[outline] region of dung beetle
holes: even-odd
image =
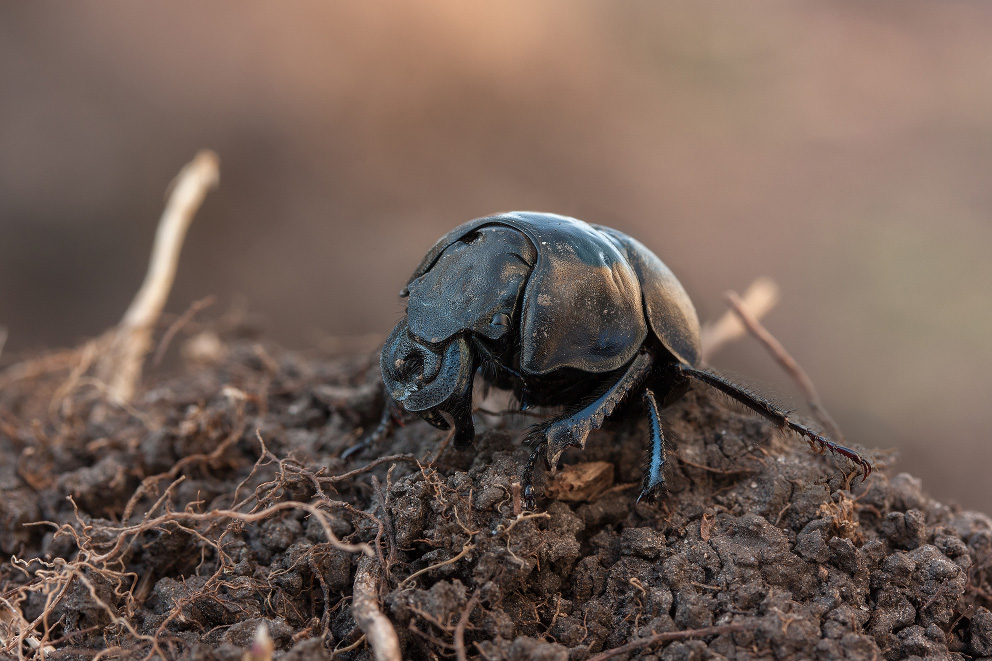
[[[664,484],[665,447],[659,410],[686,392],[692,379],[715,388],[778,425],[803,436],[815,451],[829,450],[855,461],[866,478],[873,466],[855,451],[836,444],[809,428],[790,419],[787,411],[700,365],[700,325],[692,302],[669,268],[640,242],[617,230],[550,213],[514,212],[474,219],[445,234],[428,252],[400,294],[408,300],[406,314],[393,330],[381,351],[380,366],[386,391],[394,403],[441,429],[454,428],[454,446],[463,450],[473,442],[472,391],[477,371],[486,384],[514,392],[523,409],[532,406],[564,407],[564,412],[530,428],[526,438],[535,448],[521,475],[526,501],[533,507],[532,473],[542,453],[548,468],[556,466],[563,451],[570,446],[584,447],[588,434],[621,406],[640,394],[649,417],[650,451],[640,497],[655,495]]]

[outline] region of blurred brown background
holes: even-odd
[[[870,446],[898,448],[901,468],[918,474],[936,496],[992,512],[992,435],[988,433],[992,320],[992,4],[985,2],[575,2],[158,2],[119,1],[96,3],[4,3],[0,9],[0,321],[10,332],[0,363],[7,365],[32,350],[75,343],[116,323],[140,282],[167,183],[201,146],[222,156],[221,189],[209,197],[190,233],[169,308],[178,313],[199,297],[216,293],[223,309],[242,293],[274,339],[293,347],[312,347],[322,335],[387,333],[402,310],[395,295],[425,250],[448,228],[473,217],[511,208],[555,211],[618,227],[647,243],[678,273],[705,320],[723,311],[722,292],[767,273],[783,286],[783,301],[766,323],[804,365],[850,438]],[[786,398],[801,398],[760,347],[750,339],[721,352],[712,362]]]

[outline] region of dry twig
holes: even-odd
[[[811,412],[821,424],[828,428],[834,438],[841,442],[845,441],[844,436],[838,426],[823,405],[812,381],[802,368],[775,337],[764,327],[746,302],[734,292],[730,291],[725,295],[734,312],[746,327],[766,348],[783,368],[793,379],[804,394]]]
[[[456,562],[467,555],[475,549],[475,545],[470,543],[466,543],[458,554],[446,560],[435,563],[427,567],[423,568],[412,574],[405,579],[399,584],[398,589],[402,590],[418,576],[430,571]]]
[[[746,327],[732,311],[728,310],[717,321],[704,324],[701,330],[702,360],[705,364],[721,347],[743,336],[746,332]],[[779,299],[779,290],[777,284],[771,279],[764,276],[755,280],[745,291],[743,298],[747,307],[756,318],[762,318],[776,305]]]
[[[737,632],[746,629],[746,624],[732,624],[730,625],[715,626],[679,631],[660,633],[638,639],[619,647],[608,650],[589,658],[588,661],[602,661],[636,650],[662,642]]]
[[[364,633],[372,649],[376,661],[400,661],[402,657],[397,634],[390,621],[380,610],[378,588],[380,582],[382,569],[374,558],[363,556],[359,561],[354,580],[352,613],[355,620]]]
[[[347,480],[360,474],[367,472],[384,463],[397,462],[403,462],[412,463],[420,466],[421,462],[417,457],[411,454],[397,454],[380,457],[361,467],[343,474],[323,477],[318,477],[319,481],[329,483],[335,483]]]
[[[153,367],[160,364],[173,338],[183,326],[189,323],[197,313],[211,306],[216,301],[216,297],[211,295],[193,302],[186,311],[169,326],[162,337],[152,361]]]
[[[250,650],[243,657],[243,661],[272,661],[275,648],[274,643],[269,633],[267,625],[263,622],[257,627]]]
[[[462,612],[454,632],[454,647],[458,661],[467,661],[467,657],[464,640],[464,633],[472,611],[479,602],[479,593],[477,590],[469,600],[465,608]]]
[[[165,304],[175,276],[180,252],[187,229],[209,189],[216,187],[219,181],[219,159],[213,151],[203,150],[181,171],[173,183],[171,193],[159,224],[146,278],[118,326],[105,336],[108,346],[101,354],[97,364],[97,376],[108,385],[107,399],[116,404],[122,404],[130,401],[140,380],[143,360],[151,347],[151,334]]]

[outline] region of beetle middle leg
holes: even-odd
[[[649,459],[644,475],[641,492],[638,497],[638,501],[646,497],[651,497],[664,487],[663,469],[665,462],[665,441],[662,428],[658,404],[654,392],[646,387],[642,396],[648,414],[650,442]]]

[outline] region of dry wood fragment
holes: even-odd
[[[722,347],[746,334],[747,328],[732,310],[727,310],[717,321],[704,324],[701,330],[702,360],[705,364]],[[779,289],[777,285],[771,278],[762,277],[757,279],[744,291],[743,300],[748,310],[758,319],[764,317],[777,303],[779,299]]]
[[[151,347],[151,335],[163,309],[175,277],[179,256],[187,229],[207,192],[219,184],[219,159],[213,151],[202,150],[181,170],[171,187],[171,193],[159,223],[146,278],[118,326],[102,338],[108,343],[96,362],[96,375],[106,386],[106,397],[112,403],[120,405],[129,403],[140,381],[143,362]]]
[[[671,641],[737,632],[748,628],[743,624],[732,624],[728,625],[713,626],[694,629],[661,633],[637,639],[619,647],[598,654],[588,659],[588,661],[603,661],[623,654],[659,643]]]
[[[545,489],[546,496],[551,499],[572,502],[593,502],[614,484],[614,466],[611,462],[596,461],[594,462],[584,462],[563,467],[551,479]]]
[[[472,611],[478,603],[480,598],[477,590],[472,596],[466,605],[460,616],[454,632],[454,644],[457,661],[467,661],[467,656],[464,639],[464,634]]]
[[[400,661],[402,657],[397,634],[392,624],[379,608],[379,587],[382,570],[376,559],[364,556],[359,559],[353,586],[353,597],[352,614],[357,624],[361,628],[370,644],[376,661]]]
[[[834,439],[843,442],[845,438],[839,427],[824,406],[812,381],[805,371],[778,340],[763,326],[746,301],[731,291],[725,295],[733,310],[749,331],[762,343],[803,392],[811,412],[823,426],[827,428]]]

